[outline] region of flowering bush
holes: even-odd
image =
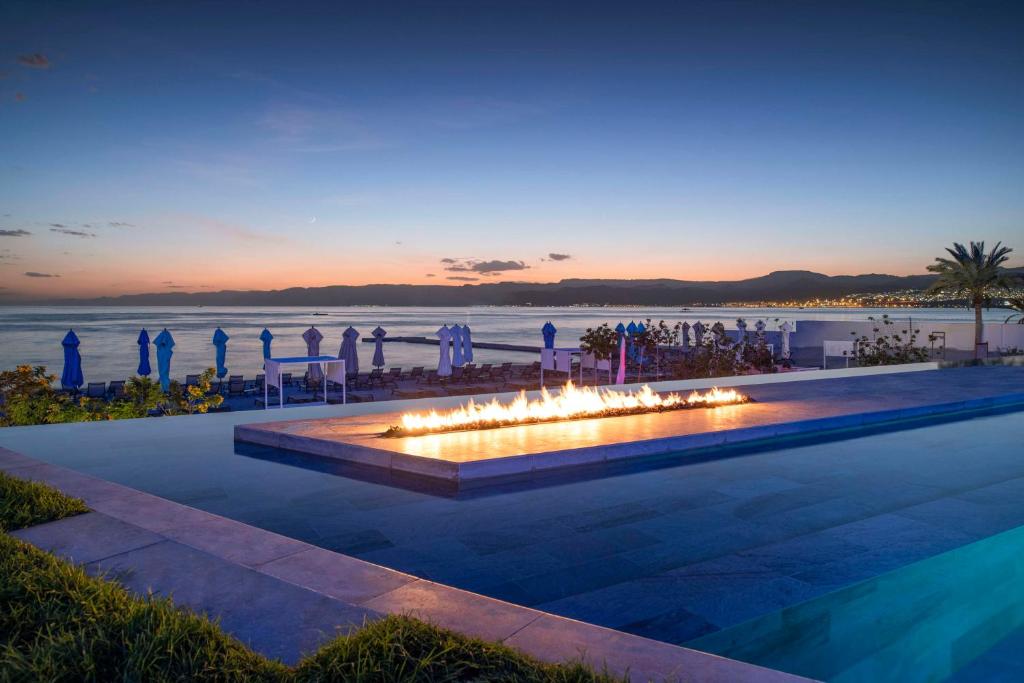
[[[922,362],[929,360],[929,353],[927,347],[915,345],[920,329],[904,329],[898,332],[895,327],[896,323],[887,314],[883,314],[880,320],[868,317],[879,325],[873,328],[873,335],[870,339],[866,334],[856,338],[856,332],[850,332],[854,335],[855,347],[854,356],[859,366],[875,366]]]

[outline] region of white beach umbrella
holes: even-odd
[[[383,348],[383,340],[387,333],[385,330],[378,326],[371,333],[375,340],[375,348],[373,357],[371,362],[374,367],[382,368],[385,363]]]
[[[462,345],[463,341],[462,337],[463,329],[460,325],[456,323],[450,328],[452,343],[452,367],[460,367],[464,364],[463,351]]]
[[[440,341],[440,345],[439,362],[437,372],[439,376],[446,377],[452,375],[451,352],[450,345],[451,333],[447,325],[444,325],[437,330],[436,334]]]
[[[340,348],[338,357],[345,361],[346,371],[346,375],[353,375],[358,374],[359,364],[357,345],[357,341],[360,335],[359,332],[350,326],[343,332],[343,340]]]
[[[324,337],[317,328],[311,327],[301,335],[307,346],[307,356],[312,357],[320,356],[319,346]],[[322,380],[322,372],[319,364],[310,363],[308,367],[309,378],[318,381]]]
[[[471,330],[468,324],[463,326],[462,330],[463,344],[463,360],[467,363],[473,362],[473,354]]]

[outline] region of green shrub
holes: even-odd
[[[462,636],[407,617],[389,616],[330,642],[294,668],[267,659],[245,647],[205,617],[175,606],[170,598],[134,596],[115,583],[87,575],[83,569],[0,532],[0,681],[209,681],[213,682],[258,681],[290,683],[349,681],[384,682],[485,681],[531,681],[557,683],[613,680],[578,664],[553,665],[541,663],[504,646]],[[43,484],[25,481],[0,473],[0,529],[12,530],[88,511],[84,503]]]
[[[0,669],[6,681],[285,681],[289,670],[250,651],[205,618],[175,607],[169,598],[134,598],[118,585],[88,576],[83,570],[9,536],[0,534]]]
[[[337,638],[303,661],[297,669],[297,679],[303,683],[325,683],[341,681],[366,683],[412,681],[511,681],[560,683],[616,680],[577,663],[556,665],[540,663],[508,647],[462,636],[408,617],[391,616],[369,624],[347,636]]]
[[[0,532],[9,531],[39,524],[87,512],[88,508],[82,500],[68,496],[44,484],[19,479],[0,472]]]
[[[0,679],[18,681],[259,681],[295,683],[348,681],[384,682],[483,681],[530,681],[560,683],[614,680],[578,664],[553,665],[538,662],[507,647],[465,637],[407,617],[391,616],[369,624],[347,636],[338,637],[293,668],[262,657],[228,635],[203,616],[175,606],[170,599],[153,596],[135,597],[118,585],[86,574],[83,570],[5,534],[0,535]]]

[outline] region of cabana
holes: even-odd
[[[314,365],[320,367],[323,386],[324,403],[327,404],[327,380],[342,384],[342,404],[347,403],[346,378],[346,365],[344,360],[330,356],[308,356],[305,357],[265,358],[264,405],[265,409],[269,409],[269,386],[277,386],[279,393],[279,407],[284,408],[284,389],[282,385],[282,373],[281,366],[287,364]]]

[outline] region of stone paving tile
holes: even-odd
[[[751,574],[741,573],[708,574],[699,569],[689,574],[685,568],[672,573],[674,581],[672,589],[673,603],[721,628],[733,625],[821,595],[823,590],[800,580],[787,576],[768,577],[760,573]]]
[[[415,581],[362,603],[365,607],[381,612],[407,614],[423,619],[442,627],[465,633],[471,633],[486,640],[499,641],[509,637],[539,617],[540,613],[455,588],[426,581]]]
[[[618,625],[616,629],[640,636],[677,644],[683,644],[693,639],[714,631],[719,628],[700,616],[682,608],[678,608],[663,612],[651,617],[628,623]]]
[[[772,683],[776,681],[793,681],[795,677],[779,672],[752,666],[748,668],[738,667],[736,662],[681,648],[666,651],[656,641],[632,637],[617,631],[549,615],[545,615],[529,624],[504,642],[508,645],[528,651],[538,658],[550,662],[580,659],[598,668],[608,664],[610,673],[621,675],[628,673],[635,680],[667,680],[742,683]]]
[[[567,564],[574,565],[640,548],[646,548],[659,542],[658,537],[635,528],[619,527],[610,527],[575,536],[571,543],[565,543],[563,538],[536,544],[536,548]]]
[[[165,540],[159,535],[96,512],[91,512],[11,532],[11,535],[78,564],[84,564],[154,544]]]
[[[573,565],[547,573],[520,578],[512,582],[514,589],[504,589],[512,593],[521,592],[523,604],[534,605],[550,601],[576,593],[631,580],[646,573],[641,567],[619,555],[615,555]]]
[[[342,554],[355,555],[374,550],[394,547],[393,543],[378,530],[361,530],[353,532],[319,537],[317,542],[319,546]]]
[[[307,544],[221,517],[212,517],[203,521],[187,523],[164,530],[162,534],[169,538],[201,550],[206,550],[226,559],[250,567],[255,567],[309,548]]]
[[[91,508],[108,516],[123,520],[127,520],[150,531],[160,533],[172,527],[190,523],[200,523],[216,518],[210,513],[170,502],[162,498],[146,493],[125,489],[122,494],[89,502]]]
[[[406,584],[416,579],[408,575],[319,548],[311,548],[259,566],[259,571],[297,585],[349,603],[361,603]]]
[[[978,538],[995,534],[1024,524],[1024,504],[1018,502],[981,503],[954,497],[941,499],[903,508],[895,512],[898,515],[930,524],[963,532]]]
[[[151,589],[164,596],[171,596],[177,604],[190,607],[219,619],[221,627],[250,647],[267,656],[295,664],[301,653],[311,652],[328,639],[362,625],[366,619],[379,618],[380,614],[371,609],[355,607],[172,541],[164,541],[87,565],[87,570],[95,574],[103,574],[142,596]]]

